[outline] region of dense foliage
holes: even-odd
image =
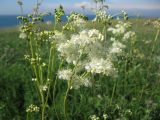
[[[129,20],[127,14],[123,11],[118,20],[113,20],[111,16],[107,15],[105,11],[101,8],[96,11],[96,18],[92,21],[88,21],[87,16],[73,12],[68,18],[67,23],[61,24],[61,17],[65,14],[61,5],[60,8],[55,10],[55,20],[53,25],[44,23],[41,25],[44,16],[36,11],[26,17],[17,17],[22,21],[19,38],[17,32],[10,30],[11,32],[1,31],[1,59],[0,57],[1,64],[0,73],[1,79],[0,90],[1,94],[0,105],[0,119],[26,119],[30,120],[39,119],[55,119],[98,120],[114,120],[118,119],[125,120],[156,120],[160,119],[160,92],[159,94],[160,87],[159,74],[160,70],[159,66],[160,62],[159,54],[160,50],[158,46],[160,37],[159,36],[160,23],[159,20],[154,20],[148,21],[139,19]]]

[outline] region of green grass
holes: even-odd
[[[110,100],[113,87],[114,81],[108,77],[94,76],[100,80],[94,81],[100,83],[100,86],[94,86],[91,91],[88,92],[88,88],[84,88],[77,91],[71,91],[72,95],[74,95],[76,99],[72,99],[72,96],[70,96],[70,100],[68,104],[69,108],[70,115],[70,119],[78,118],[79,120],[83,119],[87,120],[90,115],[96,114],[98,116],[102,116],[104,111],[114,120],[122,115],[131,120],[150,120],[148,119],[156,120],[160,119],[160,70],[159,66],[160,62],[160,36],[158,37],[153,56],[151,51],[154,41],[156,34],[156,29],[151,25],[144,25],[145,19],[134,19],[130,21],[133,23],[133,29],[137,35],[137,40],[135,48],[135,55],[139,54],[139,57],[133,58],[134,62],[127,61],[127,67],[124,67],[125,61],[118,64],[122,66],[119,72],[120,76],[117,80],[116,92],[113,98],[112,105],[108,105],[109,100]],[[25,119],[25,110],[28,105],[37,100],[34,91],[34,86],[31,80],[32,73],[28,63],[24,59],[24,53],[27,53],[28,49],[27,42],[18,38],[19,32],[17,28],[9,28],[7,29],[0,29],[0,96],[0,119],[4,120],[8,120],[12,119],[19,120]],[[60,117],[63,113],[62,108],[61,101],[64,96],[63,92],[65,87],[62,90],[62,94],[57,93],[57,110]],[[53,110],[47,111],[53,120]],[[99,29],[101,29],[103,25],[94,25]],[[90,28],[94,27],[89,24],[88,25]],[[130,116],[129,110],[133,112]],[[124,75],[124,73],[127,68],[127,72]]]
[[[30,101],[29,99],[32,95],[31,92],[33,92],[28,90],[31,88],[33,87],[28,84],[30,84],[29,80],[30,80],[31,73],[29,70],[29,66],[24,59],[24,54],[27,50],[27,46],[25,42],[25,41],[18,39],[19,33],[17,29],[18,28],[12,28],[8,29],[1,29],[0,32],[0,95],[1,93],[0,100],[0,118],[1,120],[10,119],[21,119],[25,112],[25,107],[27,99]],[[28,95],[26,98],[26,94],[30,94],[30,97]]]

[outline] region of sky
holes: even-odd
[[[111,12],[116,12],[120,10],[125,10],[132,14],[135,13],[150,15],[154,15],[155,13],[159,18],[160,16],[160,0],[106,0],[106,4],[108,5],[110,9],[108,10]],[[93,2],[93,0],[43,0],[42,4],[40,7],[40,11],[45,12],[52,12],[54,8],[57,8],[60,4],[63,5],[64,8],[66,13],[70,13],[73,10],[79,12],[83,12],[87,14],[92,14],[94,13],[90,10],[96,5]],[[20,14],[20,8],[17,4],[17,0],[0,0],[0,15],[13,15]],[[24,14],[29,13],[31,13],[33,9],[35,4],[36,4],[36,0],[22,0],[23,4]],[[85,11],[80,8],[81,5],[85,5],[86,7]]]

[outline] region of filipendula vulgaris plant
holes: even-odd
[[[53,50],[54,52],[55,50],[54,44],[52,47],[49,43],[49,37],[54,34],[53,31],[49,31],[41,30],[42,29],[38,28],[38,24],[43,21],[42,17],[48,14],[39,14],[38,11],[41,1],[37,1],[37,4],[33,12],[33,14],[29,14],[27,17],[19,16],[18,19],[20,19],[22,23],[20,27],[20,30],[21,32],[19,37],[27,40],[29,48],[29,54],[25,55],[25,59],[29,61],[32,67],[33,71],[33,76],[32,81],[34,82],[39,98],[38,98],[40,103],[38,111],[41,111],[41,119],[44,120],[45,118],[45,113],[47,105],[49,95],[51,80],[51,73],[53,70],[52,68],[51,70],[52,61],[50,60],[54,60],[54,54],[52,54]],[[44,57],[48,57],[48,53],[44,54],[44,48],[50,49],[49,58],[48,60],[44,59]],[[29,113],[31,112],[33,112],[28,109],[26,110],[27,114],[27,119],[31,119],[29,117]],[[47,74],[46,72],[47,70]]]
[[[33,76],[32,80],[35,84],[36,89],[39,97],[39,101],[40,105],[36,106],[32,105],[27,110],[27,119],[29,119],[29,115],[30,111],[41,112],[41,119],[44,120],[48,118],[47,112],[53,104],[55,111],[54,116],[57,116],[57,120],[62,116],[55,115],[57,112],[55,107],[56,103],[55,99],[56,87],[61,80],[65,80],[67,84],[67,88],[64,96],[63,105],[64,119],[69,119],[68,112],[69,107],[67,105],[68,96],[71,90],[77,90],[81,88],[81,86],[90,87],[92,86],[93,76],[98,74],[102,76],[117,76],[117,69],[115,65],[115,60],[119,55],[123,54],[125,47],[126,49],[125,42],[136,34],[127,30],[130,24],[119,21],[117,25],[113,28],[109,27],[107,31],[105,25],[105,30],[102,32],[96,29],[88,29],[85,25],[88,19],[84,15],[73,12],[68,16],[68,20],[65,24],[59,31],[57,28],[60,21],[61,23],[61,17],[65,14],[62,6],[59,7],[59,9],[55,9],[54,20],[54,30],[45,30],[38,26],[43,22],[43,16],[48,15],[46,14],[38,13],[38,9],[40,5],[40,2],[38,2],[33,14],[31,14],[26,17],[21,16],[17,17],[23,22],[20,28],[21,32],[19,37],[27,40],[30,51],[29,54],[25,55],[25,59],[29,61],[32,67],[33,71]],[[102,11],[97,13],[95,19],[104,24],[108,24],[110,19],[105,13]],[[108,40],[106,36],[106,32],[111,31],[114,37],[112,37]],[[114,87],[111,99],[111,104],[114,95],[115,89],[115,85]],[[67,34],[69,30],[72,34]],[[108,44],[109,40],[112,44]],[[53,102],[49,104],[49,100]],[[120,39],[116,37],[121,36]],[[58,65],[58,68],[54,67]]]
[[[133,38],[134,40],[135,33],[131,31],[129,31],[130,24],[127,22],[119,21],[115,28],[108,28],[108,32],[109,31],[113,32],[114,30],[117,31],[113,33],[113,36],[115,36],[115,38],[111,37],[110,41],[104,37],[106,33],[102,33],[99,31],[95,29],[88,29],[84,27],[83,29],[80,28],[78,33],[74,34],[72,34],[68,40],[59,44],[57,44],[57,50],[59,53],[60,59],[64,59],[64,61],[66,61],[68,65],[67,69],[61,68],[63,69],[58,72],[59,78],[60,79],[67,80],[68,86],[65,96],[64,101],[64,112],[66,120],[68,118],[67,111],[67,97],[71,89],[78,89],[82,86],[84,86],[88,87],[92,86],[92,80],[95,78],[91,77],[99,73],[102,76],[116,76],[117,74],[117,70],[114,64],[116,58],[123,54],[125,47],[126,49],[125,41],[126,41]],[[111,105],[114,94],[116,83],[114,86],[110,103]],[[103,18],[105,20],[101,22],[106,24],[105,19],[103,16],[99,16]],[[108,41],[112,42],[111,47],[108,43]],[[79,24],[77,22],[77,28]],[[117,41],[116,38],[117,36],[118,39]],[[126,15],[125,13],[125,17],[126,19]]]
[[[117,65],[113,67],[116,67],[118,70],[122,68],[121,67],[119,64],[124,61],[125,62],[124,67],[125,65],[125,72],[124,74],[125,76],[124,83],[127,78],[127,75],[128,63],[134,61],[134,57],[137,58],[143,57],[142,56],[139,51],[135,46],[136,42],[136,36],[135,32],[131,31],[130,32],[131,24],[131,23],[127,21],[128,19],[128,14],[124,11],[121,12],[123,13],[112,15],[114,16],[107,15],[106,11],[101,7],[101,8],[96,11],[96,16],[93,22],[98,22],[104,24],[103,33],[104,36],[107,42],[108,39],[109,49],[108,48],[109,55],[108,53],[109,58]],[[111,99],[109,105],[112,105],[112,103],[116,88],[117,84],[117,79],[115,79],[115,81],[112,92]],[[114,20],[116,23],[117,24],[113,27],[111,27],[112,23],[111,19],[117,16],[119,16],[123,19]],[[113,34],[108,38],[108,33],[109,33]]]

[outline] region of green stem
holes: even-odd
[[[154,54],[155,47],[159,34],[160,30],[158,28],[156,35],[152,49],[152,54],[150,55]]]
[[[53,92],[53,100],[52,98],[54,107],[56,114],[58,120],[59,120],[58,114],[56,110],[55,98],[55,94],[57,82],[58,78],[58,74],[57,73],[56,78],[54,83]],[[60,70],[63,64],[63,60],[62,60],[59,66],[58,71]]]
[[[42,111],[41,116],[41,120],[45,120],[45,107],[46,107],[44,102],[44,98],[43,96],[42,105]]]
[[[86,77],[89,73],[86,71],[79,77],[82,79]]]
[[[42,104],[42,120],[44,120],[44,115],[45,107],[44,102],[44,98],[41,88],[39,81],[39,79],[36,66],[37,65],[33,64],[33,67],[36,78],[37,79],[36,84],[36,88],[37,88],[40,95],[40,97]],[[32,58],[34,58],[34,52],[32,42],[32,38],[30,38],[30,47]]]
[[[140,96],[139,101],[140,102],[142,98],[145,87],[146,86],[143,86],[141,92]]]
[[[66,113],[67,108],[67,104],[66,103],[68,95],[71,85],[71,78],[68,83],[68,87],[66,93],[65,92],[64,103],[64,112],[65,120],[67,120],[68,116],[67,118],[67,111]]]
[[[127,80],[128,75],[127,68],[128,60],[126,58],[125,63],[125,71],[124,75],[125,73],[125,78],[123,80],[123,94],[124,94],[126,90]]]
[[[48,69],[47,80],[52,80],[51,79],[51,74],[53,70],[54,58],[54,56],[52,56],[52,52],[54,49],[54,47],[51,47],[50,50],[49,56]],[[43,113],[45,112],[45,108],[47,104],[49,96],[50,90],[51,82],[49,82],[47,93],[47,94],[46,98],[44,102]],[[55,53],[54,54],[55,56]],[[48,82],[49,81],[47,81],[47,82]]]
[[[56,29],[56,24],[57,26],[56,18],[54,15],[54,32]]]
[[[52,46],[53,51],[52,55],[53,53],[51,64],[51,74],[53,74],[54,70],[53,72],[54,68],[55,63],[54,65],[56,53],[56,44],[54,44],[53,48]],[[52,77],[51,75],[50,77]]]
[[[66,93],[64,99],[64,115],[66,120],[67,120],[67,116],[66,107],[67,107],[66,103],[69,91],[71,87],[72,79],[76,71],[76,69],[78,65],[80,59],[82,55],[85,48],[85,45],[82,49],[82,53],[80,54],[78,59],[77,60],[76,64],[72,71],[72,74],[69,81],[68,80],[68,85]]]
[[[73,70],[73,73],[69,81],[68,80],[68,85],[67,90],[65,94],[64,101],[64,115],[66,120],[67,120],[68,116],[67,118],[67,112],[65,111],[67,111],[66,107],[67,109],[67,104],[66,104],[69,91],[71,87],[72,79],[73,75],[75,74],[75,70],[77,66],[78,65],[76,65]]]
[[[160,30],[158,29],[155,37],[153,45],[151,50],[151,54],[150,57],[151,57],[148,64],[149,65],[147,71],[147,78],[146,76],[147,80],[150,75],[149,69],[150,70],[152,65],[151,64],[151,60],[154,54],[155,48],[158,38]],[[143,86],[141,92],[139,99],[140,102],[142,98],[144,92],[145,86]]]
[[[49,57],[48,66],[48,70],[47,79],[50,79],[50,75],[51,69],[50,67],[51,67],[50,63],[51,65],[52,53],[52,46],[50,49]]]
[[[29,117],[29,113],[27,111],[27,115],[26,120],[30,120],[28,119]]]
[[[53,102],[55,98],[54,99],[55,95],[56,86],[58,78],[58,74],[57,73],[56,78],[54,83],[53,94]],[[63,64],[63,60],[62,60],[59,66],[58,70],[60,70]]]
[[[68,116],[67,118],[66,106],[67,107],[66,103],[69,91],[71,87],[72,79],[72,78],[74,75],[77,67],[82,54],[81,54],[78,59],[74,68],[72,72],[73,72],[73,73],[69,81],[68,80],[68,85],[66,93],[64,99],[64,115],[66,120],[67,120]],[[83,50],[82,51],[85,49],[83,47]],[[83,53],[84,52],[82,52],[82,53]]]
[[[110,107],[112,104],[113,99],[115,92],[117,83],[117,79],[116,79],[113,87],[112,94],[110,102]]]
[[[40,96],[39,96],[41,100],[40,85],[39,87],[40,82],[39,84],[39,79],[37,71],[36,66],[34,63],[33,66],[32,64],[33,70],[37,80],[35,85]],[[32,58],[34,58],[34,52],[32,42],[32,38],[30,38],[29,43],[31,54]]]

